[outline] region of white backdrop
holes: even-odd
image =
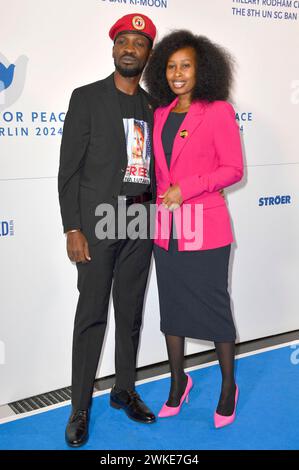
[[[246,168],[244,180],[226,192],[237,242],[232,250],[230,285],[234,314],[240,342],[292,330],[299,329],[298,305],[299,225],[298,217],[299,145],[298,119],[299,91],[299,2],[293,1],[287,6],[275,0],[259,1],[243,3],[231,0],[140,0],[136,1],[80,0],[47,0],[40,2],[33,0],[1,0],[0,41],[0,219],[1,281],[0,324],[0,404],[9,402],[69,385],[71,381],[71,346],[73,322],[78,293],[76,287],[76,268],[67,258],[58,202],[57,179],[61,131],[71,92],[76,87],[105,77],[113,71],[112,44],[107,32],[117,18],[127,13],[139,12],[150,16],[158,27],[158,39],[173,28],[185,28],[204,35],[228,48],[236,58],[237,64],[234,104],[242,131]],[[146,300],[138,367],[166,360],[165,340],[159,330],[158,296],[153,265]],[[112,306],[109,326],[97,376],[114,374],[114,323]],[[186,354],[213,348],[212,343],[188,340]],[[268,197],[274,197],[274,204],[269,205]]]

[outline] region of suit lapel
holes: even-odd
[[[152,131],[153,125],[153,110],[151,105],[144,90],[139,86],[138,85],[138,89],[141,94],[141,96],[144,108],[145,113],[144,120],[148,122],[151,129]]]
[[[156,155],[155,155],[164,174],[168,174],[169,177],[169,171],[167,163],[163,145],[162,140],[162,132],[165,124],[170,112],[175,106],[179,98],[177,98],[161,111],[159,118],[155,123],[154,128],[154,139],[156,147]]]
[[[107,120],[111,123],[115,132],[115,136],[119,143],[120,154],[119,156],[121,160],[123,169],[127,167],[127,155],[126,142],[123,121],[121,113],[121,110],[114,81],[114,72],[106,79],[106,87],[107,93],[101,96],[103,103],[105,106],[107,116]]]
[[[186,144],[191,137],[194,132],[200,125],[203,119],[205,108],[204,104],[199,101],[192,103],[187,114],[180,127],[176,135],[173,146],[172,153],[170,168],[172,168],[183,149]],[[181,134],[183,130],[185,134]]]
[[[151,187],[151,191],[154,195],[155,179],[154,165],[153,144],[153,110],[148,98],[144,90],[139,86],[139,91],[141,94],[142,99],[143,103],[143,108],[145,113],[144,118],[146,122],[148,122],[150,132],[151,146],[151,150],[150,167],[149,171],[150,175]]]

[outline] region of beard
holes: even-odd
[[[139,75],[143,72],[144,66],[139,64],[134,67],[125,67],[118,64],[114,60],[115,67],[117,71],[118,71],[120,75],[126,78],[127,77],[135,77]]]

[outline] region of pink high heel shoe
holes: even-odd
[[[214,423],[216,428],[220,428],[226,426],[230,424],[235,420],[236,414],[236,410],[239,393],[239,389],[237,385],[236,384],[235,400],[235,404],[233,414],[228,416],[221,415],[216,412],[215,411],[214,418]]]
[[[186,387],[184,392],[180,400],[180,404],[176,407],[172,407],[166,406],[166,401],[158,414],[158,417],[161,418],[173,416],[178,414],[179,413],[183,403],[184,403],[185,399],[187,404],[189,401],[189,393],[193,385],[192,377],[188,374],[186,374],[188,378]]]

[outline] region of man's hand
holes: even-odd
[[[67,251],[69,259],[74,262],[81,262],[85,263],[91,260],[91,258],[89,254],[89,250],[88,243],[85,237],[81,231],[74,232],[67,232]]]
[[[170,210],[174,210],[179,207],[182,203],[183,201],[182,197],[181,190],[178,184],[174,185],[169,187],[167,191],[162,195],[158,195],[160,196],[158,197],[163,199],[162,203],[166,208]]]

